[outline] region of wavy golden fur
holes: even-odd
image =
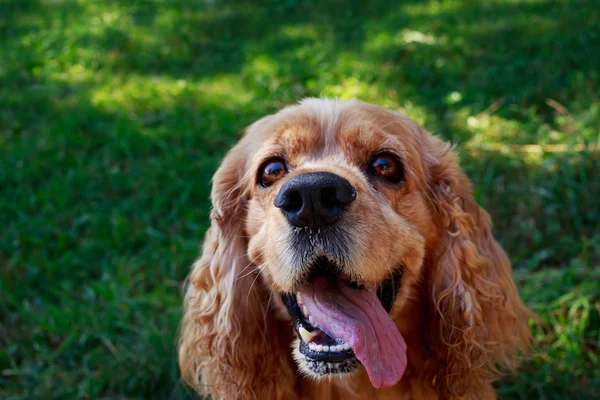
[[[493,237],[490,216],[474,200],[470,181],[459,169],[456,152],[446,143],[425,131],[405,115],[357,101],[310,99],[253,123],[238,144],[228,153],[213,179],[211,225],[206,235],[201,257],[194,263],[189,278],[179,344],[179,360],[182,379],[196,391],[214,398],[269,399],[386,398],[405,399],[496,398],[492,384],[503,372],[515,370],[519,355],[527,349],[529,338],[527,319],[531,315],[520,299],[511,276],[511,265],[504,251]],[[346,177],[365,200],[356,204],[356,216],[346,230],[356,250],[352,273],[366,282],[379,283],[390,268],[379,260],[393,258],[405,268],[401,289],[390,314],[408,345],[408,367],[400,382],[391,388],[374,389],[362,369],[351,379],[336,377],[320,381],[304,375],[294,359],[291,347],[298,343],[281,303],[279,293],[293,291],[294,284],[290,265],[294,263],[293,250],[279,244],[290,233],[280,214],[272,205],[277,188],[270,192],[256,188],[256,172],[266,157],[283,152],[295,171],[329,170]],[[381,147],[392,148],[400,154],[407,175],[399,190],[370,185],[359,163]],[[372,241],[378,234],[389,239]]]

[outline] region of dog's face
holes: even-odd
[[[420,128],[415,122],[400,114],[358,101],[337,102],[325,99],[309,99],[251,124],[246,134],[228,154],[213,178],[211,225],[206,236],[201,257],[194,263],[186,296],[179,348],[181,376],[199,391],[203,388],[216,397],[274,397],[297,390],[297,371],[286,353],[288,343],[301,372],[314,378],[350,373],[364,366],[372,387],[392,387],[401,379],[410,360],[410,379],[432,388],[441,397],[489,397],[500,368],[515,369],[518,352],[527,348],[529,310],[522,304],[511,276],[511,263],[492,234],[490,216],[475,202],[469,179],[461,171],[451,146]],[[292,325],[296,338],[290,343]]]
[[[315,377],[353,371],[357,365],[357,349],[347,341],[333,335],[334,327],[323,328],[327,321],[312,321],[312,311],[297,294],[318,287],[323,292],[338,293],[337,300],[329,300],[336,308],[343,307],[343,292],[353,299],[366,292],[375,293],[386,312],[399,310],[407,300],[414,282],[419,276],[431,219],[423,188],[425,171],[421,153],[421,131],[413,122],[401,115],[358,102],[335,103],[314,100],[305,102],[256,124],[250,130],[248,139],[255,146],[249,164],[246,231],[249,238],[248,252],[250,259],[260,270],[265,283],[282,297],[299,337],[292,350],[302,371]],[[321,318],[329,320],[337,318],[324,310]],[[373,329],[385,329],[376,324]],[[355,290],[348,292],[341,286]]]

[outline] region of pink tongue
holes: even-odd
[[[304,289],[300,293],[304,304],[308,309],[316,324],[331,337],[342,339],[353,348],[355,354],[365,368],[373,386],[377,388],[393,386],[400,380],[405,370],[407,362],[406,353],[406,344],[393,321],[381,304],[376,294],[363,289],[359,290],[350,288],[343,284],[335,284],[322,277],[317,277]]]

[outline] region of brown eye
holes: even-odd
[[[285,164],[283,160],[278,158],[273,158],[264,163],[261,169],[259,177],[259,182],[263,187],[267,187],[271,185],[283,177],[287,172]]]
[[[371,173],[388,181],[392,183],[398,183],[403,177],[403,170],[402,166],[400,162],[394,155],[388,153],[384,153],[375,156],[372,160],[370,167]]]

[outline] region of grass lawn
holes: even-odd
[[[198,251],[208,220],[210,179],[225,151],[234,143],[247,123],[307,96],[354,97],[404,111],[431,131],[457,143],[463,166],[474,181],[478,200],[493,215],[497,236],[511,256],[522,297],[542,317],[543,325],[531,327],[536,339],[534,353],[517,375],[497,384],[502,399],[600,399],[600,153],[589,148],[600,143],[600,8],[597,1],[510,0],[470,1],[267,1],[171,0],[166,1],[0,0],[0,335],[0,399],[179,399],[189,396],[178,381],[175,346],[177,326],[181,315],[181,283]]]

